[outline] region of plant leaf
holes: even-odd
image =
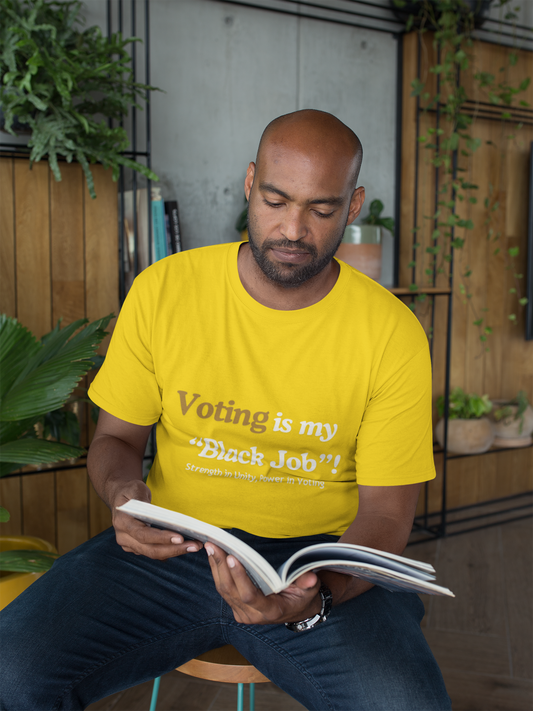
[[[19,465],[52,463],[81,456],[87,452],[82,448],[62,443],[35,438],[23,438],[9,442],[0,446],[0,463],[15,463]]]
[[[60,555],[49,551],[35,550],[10,550],[0,552],[0,571],[19,572],[44,572],[50,569],[55,561]]]

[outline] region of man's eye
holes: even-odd
[[[283,206],[283,203],[274,203],[270,202],[265,199],[264,198],[264,203],[269,206],[274,208],[278,208]]]
[[[321,213],[317,211],[315,211],[315,213],[318,217],[323,218],[329,218],[334,214],[333,212],[329,213]]]

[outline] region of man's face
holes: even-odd
[[[249,200],[248,217],[248,232],[250,248],[257,264],[270,281],[287,288],[296,287],[320,273],[331,261],[342,239],[348,218],[352,221],[356,216],[350,208],[353,189],[349,167],[345,171],[338,161],[320,151],[310,155],[284,146],[269,146],[262,154],[257,169],[250,163],[245,185]]]

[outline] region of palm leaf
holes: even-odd
[[[14,319],[0,313],[0,398],[2,398],[23,371],[27,363],[40,349],[40,345],[31,332],[24,327]]]
[[[4,444],[0,446],[0,463],[17,463],[18,465],[52,463],[73,458],[77,458],[85,453],[85,449],[62,443],[41,439],[27,438],[23,438]]]
[[[34,550],[11,550],[0,552],[0,571],[19,572],[44,572],[50,569],[54,562],[60,555],[48,551]]]
[[[18,439],[24,435],[27,436],[34,436],[34,425],[38,422],[38,418],[30,418],[20,421],[12,421],[4,422],[0,421],[0,445]]]
[[[0,369],[8,374],[8,380],[11,385],[4,391],[0,408],[0,421],[16,421],[40,416],[63,405],[81,379],[93,366],[95,349],[107,333],[103,330],[113,316],[110,315],[86,326],[73,335],[87,320],[79,320],[61,330],[59,322],[53,331],[44,336],[36,351],[25,362],[23,368],[17,368],[17,374],[14,379],[9,370],[16,361],[15,355],[22,357],[18,340],[12,344],[12,350],[5,354],[6,366],[0,357]]]

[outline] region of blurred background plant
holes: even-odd
[[[96,350],[106,334],[105,328],[114,314],[90,323],[85,319],[80,319],[63,328],[59,321],[54,329],[39,340],[16,319],[0,314],[0,478],[26,465],[48,464],[79,457],[87,452],[79,446],[80,434],[78,417],[67,407],[73,392],[83,376],[100,363],[101,357],[96,355]],[[36,551],[8,551],[0,553],[0,570],[39,572],[52,564],[55,555]],[[0,506],[0,521],[9,521],[9,512]]]

